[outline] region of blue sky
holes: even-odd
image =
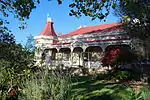
[[[31,19],[27,20],[27,28],[23,30],[21,30],[17,27],[21,24],[18,23],[20,22],[16,20],[18,19],[10,18],[11,25],[10,23],[9,27],[11,31],[12,29],[12,32],[15,36],[17,42],[20,43],[25,44],[28,36],[31,34],[32,36],[36,36],[40,34],[40,32],[44,29],[46,22],[47,18],[47,14],[49,14],[52,19],[53,19],[55,31],[57,33],[62,33],[64,34],[75,30],[80,26],[86,25],[87,26],[103,24],[115,22],[119,21],[118,20],[118,18],[113,16],[113,14],[110,14],[107,18],[107,22],[101,21],[97,19],[93,21],[91,21],[89,17],[82,17],[78,19],[79,18],[69,16],[69,12],[70,8],[67,6],[69,5],[71,0],[64,0],[64,1],[62,5],[58,5],[56,1],[57,0],[50,0],[52,1],[45,0],[41,0],[41,2],[37,7],[37,8],[33,10],[30,16],[30,18]]]

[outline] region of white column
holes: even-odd
[[[75,48],[71,47],[70,50],[71,48],[70,57],[70,67],[74,66],[73,65],[73,49]]]

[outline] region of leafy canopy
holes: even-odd
[[[133,1],[128,2],[128,6],[122,6],[124,5],[123,3],[119,3],[119,5],[116,12],[116,15],[122,18],[122,20],[125,24],[125,28],[127,32],[131,37],[135,37],[140,39],[143,40],[148,40],[150,36],[149,33],[150,29],[149,31],[150,23],[150,1],[148,0],[137,0],[137,2],[131,2]]]
[[[39,0],[0,0],[0,11],[1,15],[0,20],[0,31],[4,29],[4,27],[7,31],[8,30],[6,26],[8,23],[9,25],[9,20],[8,22],[7,18],[12,15],[13,16],[19,20],[21,21],[22,26],[18,28],[24,29],[22,28],[24,28],[25,21],[24,23],[25,19],[28,19],[30,14],[35,7],[36,9],[36,4],[40,3],[39,2]]]
[[[110,10],[113,8],[113,9],[119,6],[119,3],[122,2],[123,4],[123,6],[130,6],[130,2],[131,0],[72,0],[72,3],[68,6],[70,7],[70,11],[69,15],[72,16],[81,17],[83,15],[91,17],[92,21],[93,20],[97,18],[101,20],[105,20],[108,15],[110,14]],[[36,7],[40,2],[40,0],[0,0],[0,12],[2,15],[0,19],[0,26],[4,26],[9,23],[6,18],[12,14],[15,18],[19,19],[22,23],[22,24],[26,24],[25,21],[25,20],[29,18],[29,16],[33,9],[37,8]],[[63,0],[56,0],[58,3],[59,4],[63,3]],[[134,2],[138,2],[142,0],[140,0],[132,0]],[[19,28],[23,29],[25,27],[23,26]],[[47,0],[50,1],[52,0]],[[0,27],[3,28],[5,27]]]

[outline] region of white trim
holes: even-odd
[[[34,39],[52,39],[57,37],[51,36],[47,36],[42,35],[38,36],[35,36]]]

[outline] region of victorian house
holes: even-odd
[[[129,37],[123,30],[120,26],[121,25],[120,23],[116,23],[106,24],[94,26],[81,27],[74,31],[66,34],[58,35],[57,34],[53,26],[54,22],[49,18],[48,17],[44,30],[38,35],[40,36],[35,36],[37,51],[35,55],[36,57],[37,64],[41,63],[44,64],[51,66],[57,66],[62,65],[66,67],[77,67],[81,66],[89,68],[101,68],[102,66],[101,59],[106,51],[116,46],[130,47],[130,43],[131,41]]]

